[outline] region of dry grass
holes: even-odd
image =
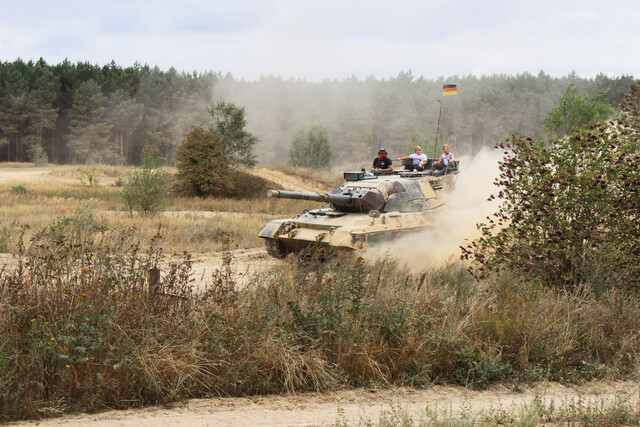
[[[237,248],[259,247],[264,243],[256,236],[268,220],[299,214],[306,205],[303,201],[290,200],[256,199],[206,199],[168,196],[164,208],[165,212],[154,216],[128,215],[122,197],[122,187],[134,167],[98,166],[88,167],[56,166],[36,168],[27,165],[3,164],[5,169],[43,173],[43,177],[35,178],[13,179],[0,185],[0,252],[13,252],[17,251],[14,229],[26,223],[32,230],[41,228],[57,217],[69,216],[87,204],[95,210],[97,218],[105,225],[112,227],[133,226],[136,238],[142,241],[149,241],[159,228],[163,230],[166,252],[208,252],[221,250],[219,234],[223,232],[232,235]],[[32,236],[27,229],[27,240]]]

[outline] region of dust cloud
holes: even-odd
[[[475,224],[486,221],[486,217],[497,211],[499,200],[488,201],[489,196],[497,192],[497,188],[493,183],[499,172],[497,163],[503,158],[503,153],[496,150],[484,149],[473,157],[467,156],[457,157],[460,161],[460,172],[457,177],[456,189],[448,195],[444,209],[438,213],[435,227],[368,249],[363,255],[366,260],[373,261],[382,257],[393,257],[401,261],[411,270],[418,270],[439,265],[449,260],[456,259],[460,256],[460,248],[481,235]]]

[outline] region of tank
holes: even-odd
[[[259,235],[265,242],[268,253],[280,259],[290,253],[298,253],[311,249],[334,249],[340,252],[350,252],[363,250],[370,246],[393,240],[406,233],[412,233],[436,225],[436,214],[444,205],[447,193],[454,189],[460,163],[456,160],[453,167],[443,171],[438,176],[428,172],[397,171],[385,174],[373,174],[363,170],[344,173],[345,182],[330,193],[307,193],[279,190],[269,190],[267,196],[275,198],[300,199],[325,204],[326,206],[311,210],[304,209],[302,213],[292,218],[280,219],[268,222]]]

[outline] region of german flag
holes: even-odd
[[[452,95],[457,95],[457,85],[454,85],[450,84],[448,85],[444,85],[443,88],[443,96]]]

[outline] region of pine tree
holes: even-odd
[[[106,108],[107,98],[103,95],[99,86],[95,81],[91,80],[81,83],[74,95],[72,108],[69,114],[70,120],[69,134],[67,137],[68,145],[73,161],[80,163],[115,163],[116,157],[115,146],[110,138],[110,134],[112,126],[106,119]]]

